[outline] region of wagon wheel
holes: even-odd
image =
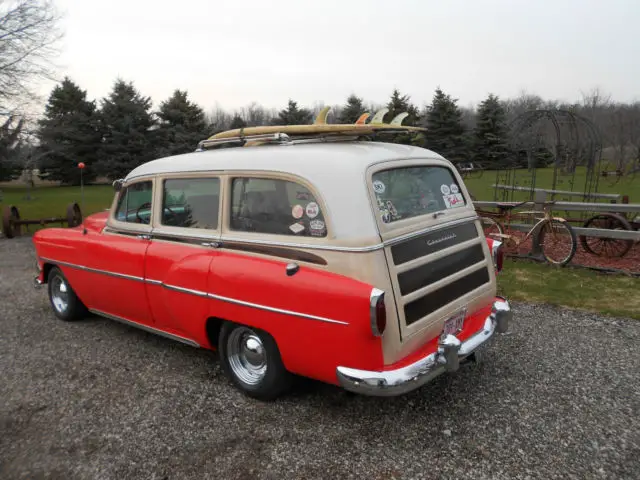
[[[594,237],[589,237],[581,235],[580,240],[583,247],[586,251],[596,256],[609,257],[623,257],[632,247],[634,242],[630,240],[615,239]],[[588,219],[583,226],[585,228],[594,228],[631,231],[632,228],[627,219],[617,214],[609,213],[602,213]]]
[[[14,206],[7,206],[3,208],[2,221],[2,228],[5,236],[10,239],[20,235],[20,225],[16,223],[20,220],[18,208]]]
[[[68,205],[66,214],[67,218],[67,222],[69,227],[75,227],[81,224],[83,219],[82,214],[80,208],[78,204],[74,202]]]

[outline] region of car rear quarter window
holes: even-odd
[[[234,230],[270,234],[304,237],[325,237],[327,233],[324,215],[316,199],[310,190],[304,186],[295,182],[279,179],[248,177],[250,178],[234,178],[232,182],[232,198],[230,227]]]
[[[132,223],[149,224],[151,216],[153,186],[152,181],[142,181],[130,185],[121,191],[115,217],[117,221]]]
[[[167,226],[204,229],[217,229],[220,199],[220,180],[216,178],[190,178],[186,179],[168,179],[163,182],[163,206],[161,216],[161,224]]]
[[[389,223],[439,211],[455,209],[465,206],[467,202],[453,173],[449,168],[442,166],[418,166],[395,168],[376,172],[372,178],[374,194],[382,223]]]

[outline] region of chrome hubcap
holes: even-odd
[[[227,353],[230,366],[235,376],[243,382],[250,385],[255,385],[262,381],[266,374],[267,366],[267,358],[264,346],[259,336],[252,330],[246,327],[239,327],[232,331],[227,341]]]
[[[52,280],[51,291],[51,295],[52,303],[57,312],[63,313],[67,310],[68,306],[68,289],[67,285],[63,279],[59,276],[55,276]]]

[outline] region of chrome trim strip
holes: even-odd
[[[476,215],[455,220],[437,225],[428,227],[387,241],[364,247],[355,247],[337,246],[308,244],[262,240],[255,240],[230,236],[221,236],[220,240],[222,243],[221,247],[224,248],[224,241],[231,241],[241,243],[275,246],[294,248],[317,250],[348,252],[370,252],[394,245],[429,232],[436,231],[461,224],[468,223],[476,220],[480,217]]]
[[[133,276],[84,267],[66,262],[56,261],[48,258],[40,257],[42,261],[67,266],[94,273],[103,274],[126,279],[147,283],[154,285],[161,286],[168,289],[201,297],[206,297],[240,305],[246,306],[272,312],[277,313],[330,323],[344,325],[349,325],[348,322],[341,321],[313,315],[268,306],[244,301],[197,290],[190,289],[174,285],[167,284],[159,280],[151,279],[145,279]]]
[[[180,342],[200,349],[200,344],[190,339],[145,325],[111,314],[95,309],[89,309],[89,311],[97,315],[131,326]]]
[[[225,248],[223,242],[227,241],[239,243],[305,249],[313,250],[363,253],[370,252],[394,245],[424,234],[477,220],[480,216],[476,215],[471,217],[467,217],[432,226],[383,242],[372,245],[361,247],[353,247],[299,243],[280,241],[250,239],[233,236],[223,235],[192,234],[176,232],[171,232],[160,229],[154,229],[149,232],[139,232],[150,235],[152,240],[155,235],[163,235],[195,240],[211,240],[215,242],[222,242],[221,248]],[[126,234],[137,234],[132,231],[117,231],[114,229],[113,233]]]
[[[174,231],[157,228],[159,229],[154,229],[151,233],[152,238],[156,236],[162,236],[177,237],[192,240],[206,240],[218,242],[220,241],[220,234],[211,234],[196,232],[196,231],[188,233]],[[212,232],[217,229],[211,229]]]
[[[178,291],[178,292],[190,294],[196,296],[203,297],[207,297],[208,293],[206,292],[190,289],[178,286],[167,284],[161,282],[161,285],[165,288],[169,290]]]
[[[42,261],[77,269],[93,273],[102,274],[118,278],[122,278],[134,281],[143,282],[146,280],[141,277],[109,271],[105,270],[95,269],[68,262],[59,261],[43,257],[40,257]]]
[[[224,242],[226,241],[249,244],[254,244],[263,245],[284,247],[316,250],[333,251],[356,252],[371,252],[383,248],[384,244],[380,243],[364,247],[350,247],[325,245],[307,244],[284,242],[265,240],[255,240],[229,236],[222,236],[220,240],[222,243],[221,247],[224,248]]]
[[[293,311],[272,307],[239,300],[214,294],[209,293],[206,295],[210,298],[216,299],[227,302],[241,305],[255,308],[276,313],[281,313],[287,315],[293,316],[325,322],[334,324],[349,325],[348,322],[340,321],[317,316]]]

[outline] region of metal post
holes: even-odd
[[[547,194],[545,191],[535,191],[534,202],[534,210],[537,211],[543,212],[546,200]],[[538,232],[533,232],[532,248],[529,256],[536,257],[542,259],[543,257],[541,248],[537,241],[537,236]]]

